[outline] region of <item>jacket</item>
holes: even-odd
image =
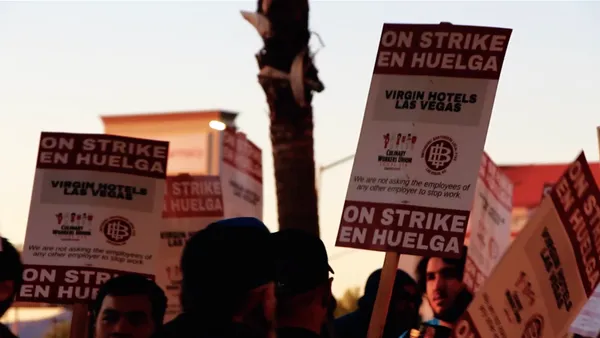
[[[19,338],[11,332],[5,325],[1,324],[0,325],[0,338]]]
[[[201,318],[183,313],[164,325],[162,331],[158,336],[161,338],[233,338],[237,337],[242,338],[263,338],[257,336],[254,332],[244,325],[240,323],[228,322],[222,322],[209,318]]]

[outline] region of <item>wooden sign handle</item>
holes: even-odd
[[[387,251],[382,269],[380,281],[376,298],[371,317],[368,331],[367,338],[382,338],[383,333],[386,322],[388,310],[391,298],[400,256],[400,254],[393,252],[388,252]]]
[[[70,338],[88,338],[88,325],[89,321],[88,316],[88,312],[89,306],[86,304],[82,304],[78,303],[73,305],[70,332]]]

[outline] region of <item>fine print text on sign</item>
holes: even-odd
[[[24,248],[22,256],[25,267],[24,285],[17,296],[18,300],[51,303],[87,302],[93,299],[98,286],[96,282],[88,282],[92,276],[94,281],[102,280],[106,277],[127,272],[154,276],[155,262],[158,251],[159,231],[163,202],[165,171],[167,164],[168,144],[163,142],[106,135],[53,133],[42,133],[41,137]]]
[[[600,281],[600,235],[600,193],[583,153],[569,167],[555,185],[548,198],[544,199],[530,221],[515,240],[478,293],[463,316],[454,329],[453,336],[459,338],[497,337],[563,337],[567,332],[571,323],[588,300]]]
[[[457,257],[461,255],[469,211],[472,206],[478,170],[499,78],[511,33],[511,29],[448,25],[384,24],[379,46],[357,150],[336,245],[373,250],[391,251],[427,256]]]

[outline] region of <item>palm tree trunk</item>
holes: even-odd
[[[315,171],[312,106],[312,93],[321,91],[325,88],[318,78],[308,46],[310,34],[308,27],[308,0],[259,0],[257,13],[243,12],[243,16],[258,30],[264,42],[264,47],[256,56],[260,71],[258,78],[266,96],[270,111],[270,129],[273,152],[280,229],[302,229],[319,236],[317,196],[315,185]]]

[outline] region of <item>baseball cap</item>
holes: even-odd
[[[0,281],[8,281],[6,280],[15,281],[19,287],[22,280],[22,276],[24,268],[21,259],[20,255],[18,251],[12,244],[9,240],[3,237],[0,237],[0,267],[2,267],[0,270]]]
[[[221,220],[214,222],[208,225],[207,228],[223,228],[223,227],[231,229],[234,228],[249,228],[254,229],[258,232],[261,232],[268,235],[270,232],[264,223],[256,218],[252,217],[235,217]]]
[[[298,229],[286,229],[272,234],[275,259],[277,290],[278,295],[290,295],[304,293],[329,280],[329,273],[335,273],[328,263],[328,258],[325,246],[320,238]]]
[[[0,253],[0,282],[11,281],[14,283],[12,295],[5,299],[0,300],[0,318],[9,309],[13,302],[15,296],[20,289],[23,281],[22,277],[24,268],[18,251],[5,237],[0,237],[0,244],[1,248]]]
[[[274,267],[272,250],[270,244],[270,233],[266,226],[259,219],[248,217],[226,219],[209,224],[206,228],[196,233],[190,238],[183,251],[181,261],[181,267],[184,285],[197,290],[202,288],[207,292],[214,292],[221,289],[225,292],[243,293],[274,280]]]

